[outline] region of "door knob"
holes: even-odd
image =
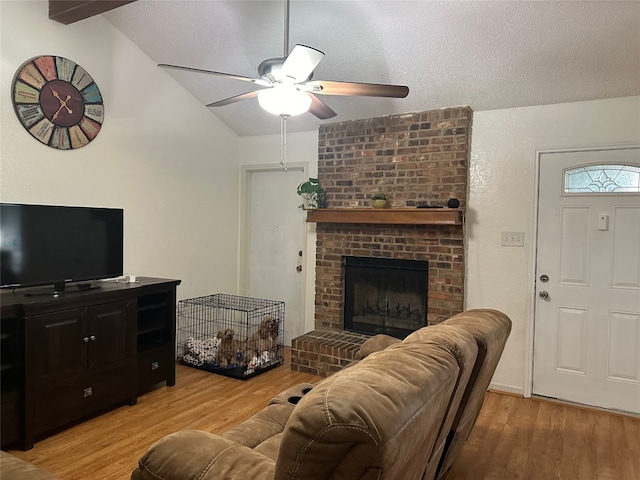
[[[549,299],[549,295],[547,291],[540,291],[539,293],[539,297],[542,299],[546,300]]]
[[[298,272],[302,272],[302,265],[298,265],[296,268],[297,273]]]

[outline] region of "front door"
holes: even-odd
[[[640,413],[640,148],[627,148],[611,150],[541,154],[540,160],[536,285],[533,393],[585,404]]]

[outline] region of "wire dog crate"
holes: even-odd
[[[185,365],[239,379],[247,379],[282,364],[284,360],[283,352],[284,338],[284,302],[225,294],[216,294],[178,301],[177,349],[179,362]]]

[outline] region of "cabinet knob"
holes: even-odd
[[[89,337],[91,341],[95,341],[96,339],[95,335],[92,335]]]
[[[89,337],[85,336],[82,340],[86,343],[88,343],[90,341]]]

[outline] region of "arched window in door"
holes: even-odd
[[[568,194],[619,193],[640,193],[640,167],[634,165],[616,164],[590,164],[564,170],[563,193]]]

